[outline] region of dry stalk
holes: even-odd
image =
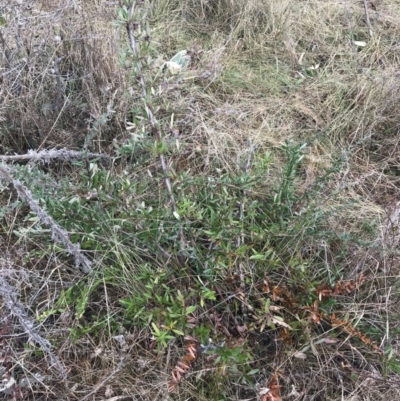
[[[373,37],[373,33],[371,24],[369,16],[368,6],[367,4],[367,0],[363,0],[365,12],[366,20],[369,31],[370,37]]]
[[[135,58],[138,77],[142,94],[145,109],[152,128],[152,132],[157,141],[161,142],[162,138],[156,118],[152,110],[147,101],[148,97],[148,93],[146,88],[146,84],[142,68],[138,46],[138,43],[135,37],[135,30],[137,30],[139,26],[139,22],[130,20],[126,23],[126,27],[129,39],[131,49]],[[177,218],[179,218],[177,207],[170,179],[168,173],[167,163],[163,154],[159,154],[159,159],[164,177],[165,185],[167,189],[173,214]],[[185,240],[182,227],[182,225],[179,230],[181,251],[184,249]],[[129,10],[130,19],[131,18],[134,10],[134,5],[132,5]],[[183,256],[180,254],[180,263],[183,263]]]
[[[52,234],[52,240],[63,245],[69,254],[73,255],[75,262],[75,267],[82,270],[85,273],[91,273],[91,261],[85,256],[81,252],[79,244],[73,244],[69,238],[68,233],[58,224],[54,220],[45,210],[41,208],[37,201],[33,197],[31,191],[23,185],[20,181],[13,178],[8,167],[4,164],[0,166],[0,172],[6,180],[12,183],[17,192],[19,197],[24,201],[28,203],[32,211],[38,216],[41,223],[50,226]]]
[[[253,146],[253,145],[249,139],[248,143],[249,147],[249,151],[246,164],[244,168],[244,172],[247,174],[251,165],[252,156],[257,148],[257,146]],[[239,216],[239,220],[242,221],[244,216],[244,201],[247,191],[243,189],[242,194],[242,198],[240,204]],[[244,243],[244,236],[242,233],[242,236],[238,238],[237,243],[238,248],[240,245]]]

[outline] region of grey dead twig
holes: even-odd
[[[59,359],[51,350],[52,347],[49,341],[40,335],[32,320],[28,316],[25,306],[18,300],[17,291],[6,279],[6,274],[2,273],[0,283],[0,295],[3,299],[4,305],[14,317],[16,317],[23,329],[29,336],[28,342],[32,342],[37,345],[39,345],[42,350],[49,358],[53,368],[54,366],[65,380],[67,378],[67,374]]]
[[[31,209],[38,217],[41,223],[50,226],[52,234],[52,240],[64,246],[69,254],[73,256],[75,260],[75,267],[83,272],[87,274],[92,272],[91,266],[92,262],[87,257],[83,255],[80,249],[80,245],[72,243],[67,232],[57,223],[54,220],[38,203],[33,197],[31,191],[20,182],[12,177],[10,170],[5,164],[0,166],[0,173],[5,180],[12,183],[19,196],[23,201],[27,202]]]
[[[58,149],[42,150],[38,152],[33,150],[29,150],[27,154],[19,155],[4,155],[0,156],[0,161],[6,162],[9,161],[19,161],[26,160],[39,161],[45,163],[49,163],[51,159],[57,159],[67,161],[82,160],[80,159],[93,158],[107,159],[110,157],[105,154],[94,153],[69,150],[64,148],[62,149]]]
[[[61,78],[60,67],[59,69],[61,61],[64,59],[64,56],[60,57],[57,57],[54,62],[54,70],[56,78],[56,86],[57,88],[56,93],[56,97],[55,101],[54,110],[55,113],[59,113],[62,107],[63,95]]]

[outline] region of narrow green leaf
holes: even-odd
[[[154,322],[151,323],[151,324],[156,335],[158,336],[162,333],[160,331]]]

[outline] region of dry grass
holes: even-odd
[[[352,323],[384,330],[379,348],[393,347],[392,361],[399,357],[399,338],[388,334],[396,328],[400,314],[399,303],[399,167],[400,87],[399,64],[400,6],[395,0],[367,1],[373,34],[370,38],[363,1],[205,0],[157,0],[148,3],[154,56],[166,61],[183,48],[191,52],[192,62],[178,89],[172,85],[163,92],[170,102],[185,150],[171,158],[170,170],[194,172],[204,177],[213,169],[236,172],[248,157],[249,143],[271,154],[273,164],[265,179],[273,183],[285,160],[280,149],[287,140],[303,141],[309,144],[297,185],[299,195],[308,191],[325,171],[339,166],[320,198],[324,210],[331,213],[326,226],[340,237],[337,243],[310,240],[310,249],[326,258],[326,269],[346,234],[356,233],[360,241],[370,242],[369,248],[354,246],[341,262],[340,271],[345,280],[365,274],[370,280],[360,293],[343,297],[340,304]],[[125,30],[112,26],[118,6],[113,1],[97,0],[92,2],[35,0],[28,5],[16,0],[0,7],[0,13],[7,22],[1,26],[0,151],[3,156],[50,148],[83,149],[113,155],[113,144],[122,144],[129,136],[125,128],[133,106],[127,92],[134,95],[139,91],[129,80],[130,68],[122,62],[118,52],[128,46]],[[166,395],[170,372],[181,350],[174,341],[163,355],[149,351],[149,333],[138,329],[128,332],[121,328],[120,336],[112,336],[110,327],[82,335],[74,342],[68,335],[71,329],[84,329],[74,311],[65,309],[35,326],[36,333],[52,342],[52,352],[41,352],[30,343],[29,335],[7,306],[7,299],[3,296],[1,327],[2,376],[8,381],[12,375],[19,385],[0,393],[0,399],[47,400],[207,400],[207,381],[215,372],[202,360],[174,395]],[[299,359],[297,344],[277,362],[284,399],[300,401],[323,400],[358,401],[396,399],[400,396],[400,378],[383,359],[362,343],[358,351],[345,334],[339,343],[323,342],[326,331],[320,335],[304,333],[308,347],[306,360]],[[61,291],[80,281],[68,260],[50,245],[14,233],[20,226],[29,227],[29,213],[23,205],[2,214],[0,243],[2,272],[0,277],[15,289],[16,300],[24,303],[31,320],[54,306]],[[132,251],[108,238],[101,238],[117,254],[124,273],[117,288],[109,289],[102,274],[89,279],[89,285],[99,286],[101,297],[90,302],[90,313],[95,315],[108,310],[111,316],[121,311],[118,301],[137,285],[131,274],[137,272],[136,261],[147,249]],[[222,380],[218,385],[226,389],[225,400],[261,399],[260,389],[267,386],[272,367],[264,366],[256,389]],[[66,165],[49,166],[54,178],[78,173]],[[104,253],[95,252],[94,270],[106,269]],[[124,175],[130,163],[113,165],[113,174]],[[8,208],[13,200],[3,190],[0,207]],[[262,365],[272,360],[266,348],[257,357]],[[54,364],[57,359],[63,366],[58,370]],[[353,42],[366,42],[364,47]]]

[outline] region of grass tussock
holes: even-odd
[[[399,145],[399,7],[394,0],[333,2],[327,1],[185,0],[66,2],[36,0],[27,5],[15,0],[0,6],[0,160],[0,219],[1,375],[0,398],[18,400],[272,400],[371,400],[398,399],[400,392],[399,327]]]

